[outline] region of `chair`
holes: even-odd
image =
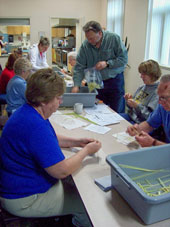
[[[5,210],[1,207],[1,203],[0,205],[0,226],[5,227],[7,227],[8,224],[15,221],[19,221],[20,219],[21,218],[13,215],[12,215]]]
[[[0,94],[0,104],[7,104],[6,99],[6,94]]]
[[[72,215],[67,215],[51,217],[43,217],[39,218],[37,217],[31,218],[27,218],[16,216],[11,214],[1,207],[1,203],[0,206],[0,227],[7,227],[8,225],[14,223],[12,222],[16,222],[16,225],[10,225],[11,226],[21,226],[21,222],[23,227],[24,226],[39,227],[44,227],[48,226],[53,227],[73,227],[72,220]]]
[[[0,114],[2,114],[2,106],[7,104],[6,98],[6,94],[0,94]]]

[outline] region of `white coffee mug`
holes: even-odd
[[[74,106],[74,112],[78,114],[81,114],[83,111],[83,104],[81,103],[75,103]]]

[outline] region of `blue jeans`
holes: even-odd
[[[123,113],[125,110],[125,106],[124,93],[125,95],[124,86],[124,76],[123,72],[119,74],[114,78],[111,78],[103,81],[104,83],[104,88],[102,89],[98,89],[98,94],[96,97],[101,100],[112,109],[118,113]]]

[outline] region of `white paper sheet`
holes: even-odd
[[[111,130],[111,128],[104,126],[100,126],[92,124],[89,125],[83,129],[88,130],[96,133],[103,134],[104,134]]]
[[[94,111],[96,113],[100,113],[105,114],[112,113],[112,111],[108,109],[110,108],[106,107],[108,106],[104,104],[100,104],[98,105],[93,106],[95,107],[88,108],[84,108],[85,112],[88,114],[94,114]]]
[[[82,121],[74,118],[70,116],[64,115],[63,115],[58,111],[53,114],[52,115],[50,118],[50,120],[54,121],[57,124],[65,128],[70,130],[73,129],[88,125],[88,123]]]
[[[113,134],[112,136],[114,136],[117,140],[117,141],[126,145],[128,145],[130,143],[135,141],[135,137],[133,135],[133,137],[128,134],[129,133],[124,132],[120,132],[120,133]]]
[[[114,124],[120,123],[120,121],[116,119],[115,118],[115,117],[114,113],[106,114],[96,113],[93,115],[86,114],[85,117],[92,121],[101,126],[104,126]]]

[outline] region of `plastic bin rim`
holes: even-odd
[[[130,177],[123,171],[121,167],[119,167],[117,163],[110,159],[114,156],[114,157],[119,156],[125,154],[127,154],[127,152],[120,152],[122,153],[110,154],[106,157],[106,161],[111,167],[112,168],[122,177],[124,181],[128,183],[131,188],[132,186],[134,190],[148,203],[153,204],[157,204],[162,203],[166,201],[170,200],[170,193],[167,193],[167,194],[154,197],[151,197],[144,193]],[[142,148],[144,149],[141,149],[133,151],[127,151],[130,153],[136,153],[140,151],[138,150],[152,150],[152,147],[151,149],[147,148]],[[165,147],[170,147],[170,144],[166,145],[161,145]],[[155,146],[154,148],[156,148]],[[113,165],[114,163],[114,167]]]

